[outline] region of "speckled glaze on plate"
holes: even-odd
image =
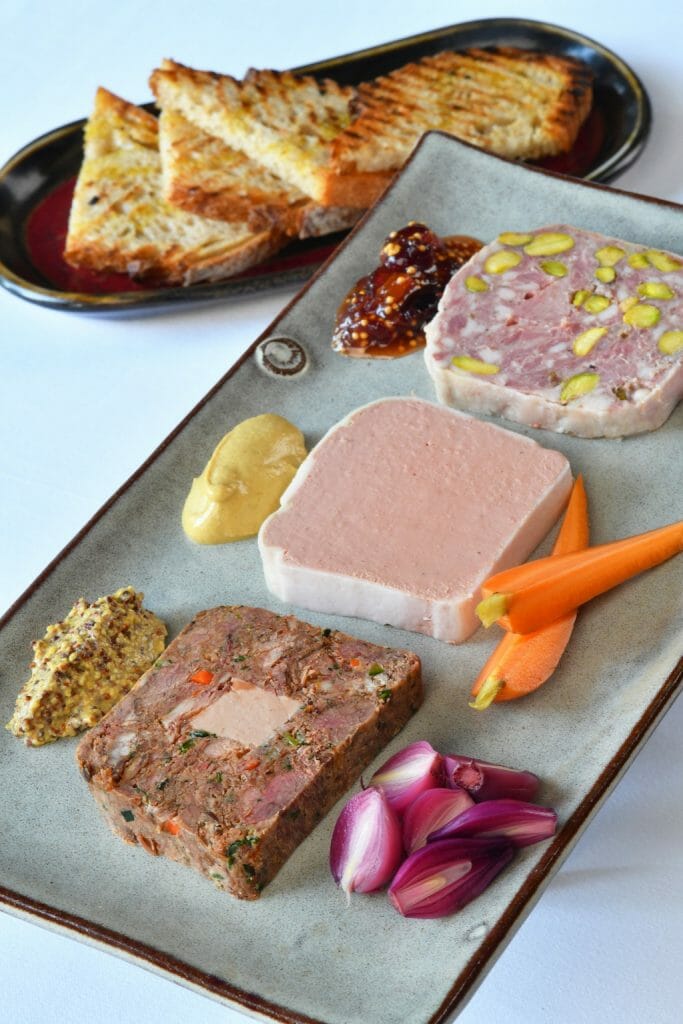
[[[524,918],[586,824],[680,689],[681,560],[677,558],[582,610],[569,649],[553,680],[532,697],[479,714],[466,707],[469,686],[496,639],[482,630],[460,648],[365,621],[298,612],[302,618],[374,641],[414,649],[423,659],[426,699],[423,707],[377,762],[410,741],[425,737],[442,751],[464,753],[535,770],[545,780],[540,799],[559,811],[560,830],[552,842],[527,849],[481,898],[450,919],[405,922],[380,894],[347,902],[328,877],[327,856],[335,811],[304,842],[257,903],[243,904],[219,893],[193,872],[126,846],[110,835],[73,763],[74,740],[29,751],[4,731],[0,741],[5,799],[0,805],[0,894],[6,908],[90,941],[265,1019],[334,1024],[440,1024],[457,1013]],[[311,444],[352,408],[386,394],[434,397],[421,354],[394,361],[344,360],[329,345],[336,307],[352,283],[374,265],[384,235],[415,217],[442,233],[466,233],[488,240],[500,232],[561,221],[683,253],[683,207],[515,166],[436,133],[428,135],[384,199],[263,337],[293,338],[307,349],[306,372],[285,377],[265,373],[254,346],[44,573],[3,619],[0,710],[7,721],[30,656],[29,644],[81,594],[93,598],[128,583],[145,592],[147,604],[176,632],[200,609],[223,603],[245,603],[298,613],[266,592],[254,540],[215,548],[193,546],[182,534],[179,515],[188,486],[221,436],[239,420],[268,409],[296,422]],[[584,440],[528,429],[521,431],[566,454],[574,471],[584,473],[591,503],[593,541],[598,542],[655,527],[680,517],[683,474],[680,446],[683,407],[658,432],[621,441]]]
[[[124,276],[72,271],[61,258],[72,189],[82,158],[82,134],[84,119],[55,129],[28,144],[0,169],[0,284],[21,298],[64,311],[97,313],[103,315],[164,311],[177,305],[218,300],[276,288],[307,279],[328,255],[343,235],[293,242],[265,263],[223,281],[183,287],[152,287],[130,282]],[[608,181],[622,173],[638,158],[647,140],[651,122],[650,102],[644,87],[632,69],[606,47],[573,30],[541,22],[514,18],[491,18],[449,26],[293,69],[322,78],[330,77],[350,86],[386,73],[410,61],[448,49],[507,45],[580,59],[590,66],[594,76],[594,106],[570,154],[541,161],[556,170],[593,180]],[[153,103],[144,108],[154,111]]]

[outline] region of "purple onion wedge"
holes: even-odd
[[[420,918],[437,918],[449,915],[459,910],[482,892],[514,856],[512,845],[495,841],[468,839],[445,839],[428,845],[412,853],[399,869],[389,888],[389,896],[395,908],[405,917]]]
[[[470,807],[474,806],[474,802],[464,789],[459,787],[454,789],[438,788],[428,790],[418,796],[406,810],[403,821],[403,841],[405,850],[409,854],[426,845],[428,836],[444,826]]]
[[[447,785],[463,787],[476,802],[499,799],[534,800],[540,784],[538,777],[529,771],[520,771],[503,766],[468,757],[456,755],[447,755],[444,759],[444,768]]]
[[[430,834],[428,838],[429,843],[442,841],[448,838],[476,838],[506,841],[518,848],[533,844],[551,837],[555,832],[557,824],[557,813],[551,808],[546,808],[522,801],[502,799],[486,801],[473,806],[444,826]]]
[[[401,861],[403,856],[401,829],[398,817],[381,791],[371,787],[353,796],[344,807],[333,830],[330,853],[330,868],[335,881],[348,895],[354,891],[365,893],[377,890],[388,884]]]
[[[443,779],[443,757],[426,741],[417,741],[409,745],[392,757],[372,776],[370,783],[383,791],[394,810],[400,814],[423,792],[441,786]]]

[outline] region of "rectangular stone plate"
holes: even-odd
[[[675,605],[683,592],[679,558],[590,604],[580,615],[573,639],[554,679],[532,697],[479,715],[466,707],[469,687],[497,638],[481,630],[466,644],[455,647],[372,623],[304,613],[302,617],[379,643],[411,648],[423,658],[426,704],[386,752],[422,737],[438,748],[532,769],[544,779],[541,801],[557,807],[561,827],[553,842],[526,850],[481,898],[450,919],[408,922],[396,914],[383,894],[346,900],[331,881],[326,860],[335,812],[305,841],[257,903],[241,903],[217,892],[194,872],[126,846],[110,835],[74,765],[74,740],[29,750],[4,731],[0,737],[4,798],[0,803],[0,873],[4,906],[137,961],[176,980],[269,1019],[334,1024],[437,1024],[459,1010],[520,923],[591,817],[677,693],[681,679]],[[276,601],[264,587],[255,540],[211,548],[191,545],[180,528],[180,512],[187,490],[221,436],[241,419],[265,411],[280,413],[300,426],[312,446],[332,424],[355,407],[380,396],[407,394],[434,397],[420,354],[393,361],[346,360],[329,349],[335,310],[352,283],[375,265],[384,236],[414,218],[443,234],[464,233],[489,241],[499,232],[565,222],[683,253],[683,207],[553,175],[501,160],[436,133],[428,135],[388,194],[266,333],[299,340],[310,356],[307,372],[288,378],[266,376],[253,347],[37,580],[1,622],[0,711],[7,721],[30,658],[30,641],[65,613],[80,594],[92,599],[128,583],[145,592],[147,604],[177,632],[198,610],[223,603],[244,603],[297,613]],[[646,530],[679,518],[683,476],[680,448],[681,407],[658,432],[621,441],[584,440],[526,430],[544,444],[563,451],[588,482],[594,543]],[[402,509],[387,508],[387,530]]]

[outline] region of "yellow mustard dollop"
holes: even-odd
[[[215,449],[201,476],[194,479],[182,513],[182,526],[188,537],[197,543],[212,544],[231,542],[255,535],[266,518],[278,508],[281,496],[307,454],[302,432],[281,416],[269,413],[244,420],[223,437]]]

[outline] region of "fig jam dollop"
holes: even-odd
[[[401,357],[425,345],[424,326],[435,314],[441,296],[451,276],[481,248],[483,243],[467,236],[440,237],[422,223],[412,221],[406,226],[390,234],[382,246],[379,265],[372,273],[359,280],[339,307],[332,344],[333,349],[345,355],[365,357]]]

